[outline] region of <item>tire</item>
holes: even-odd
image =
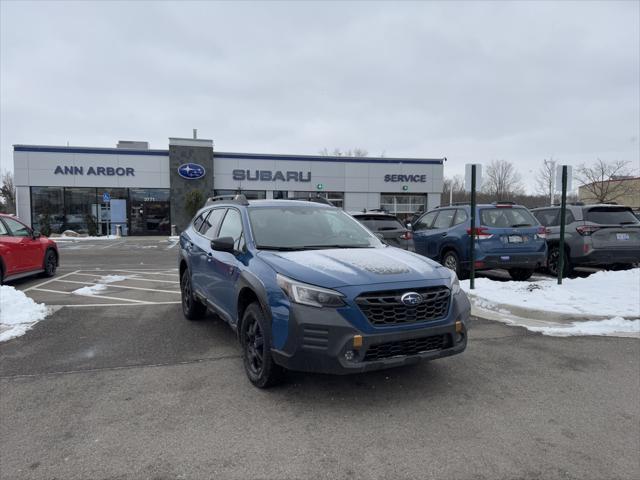
[[[180,284],[181,288],[181,303],[184,316],[189,320],[197,320],[201,319],[206,315],[207,309],[205,305],[198,301],[193,292],[189,270],[185,269],[182,275]]]
[[[52,277],[55,275],[57,268],[57,256],[53,250],[48,250],[45,256],[43,265],[44,271],[42,274],[45,277]]]
[[[559,250],[559,245],[553,245],[549,250],[547,262],[547,269],[552,275],[557,276],[558,274],[558,265],[560,249]],[[563,269],[563,277],[568,277],[573,271],[573,267],[570,259],[569,252],[565,250],[564,262]]]
[[[445,267],[455,271],[459,279],[465,279],[467,276],[467,271],[462,269],[461,263],[458,256],[456,252],[452,250],[447,250],[442,256],[440,263]]]
[[[255,302],[248,306],[243,315],[241,327],[241,343],[243,351],[243,361],[246,374],[253,385],[259,388],[267,388],[282,382],[284,369],[274,362],[271,355],[271,338],[269,326],[259,304]]]
[[[513,280],[518,281],[525,281],[529,279],[532,275],[534,271],[533,269],[521,268],[513,268],[508,270],[510,275]]]

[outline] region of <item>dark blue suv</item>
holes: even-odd
[[[545,229],[525,207],[509,203],[477,204],[476,216],[475,269],[482,270],[498,268],[507,269],[514,280],[526,280],[531,277],[534,270],[545,264],[547,251]],[[413,224],[415,251],[430,258],[455,271],[460,278],[466,278],[470,269],[470,215],[471,209],[469,205],[454,205],[446,207],[441,207],[426,213]]]
[[[228,323],[237,333],[242,347],[246,373],[254,386],[265,387],[276,383],[285,369],[343,374],[391,367],[461,353],[466,347],[470,304],[453,272],[417,254],[386,245],[349,215],[329,204],[290,200],[266,200],[248,201],[240,195],[232,200],[212,198],[181,235],[179,263],[183,312],[187,319],[202,319],[208,308]]]

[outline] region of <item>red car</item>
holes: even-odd
[[[56,243],[36,232],[13,216],[0,213],[0,283],[35,274],[42,274],[49,277],[54,276],[59,263],[59,255]]]

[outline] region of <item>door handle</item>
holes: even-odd
[[[442,233],[441,234],[442,238],[443,237],[447,236],[448,233],[446,232]]]

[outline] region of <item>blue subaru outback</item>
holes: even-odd
[[[180,237],[179,265],[183,313],[188,320],[200,319],[211,309],[236,331],[243,350],[244,367],[251,382],[260,388],[274,385],[286,369],[341,374],[387,368],[461,353],[466,347],[470,304],[453,272],[422,256],[386,245],[348,214],[330,204],[291,200],[266,200],[248,201],[241,195],[230,200],[217,197],[208,201]]]
[[[535,270],[545,264],[547,252],[545,229],[525,207],[511,203],[477,204],[476,213],[475,270],[485,270],[499,268],[507,270],[513,279],[523,281],[529,279]],[[430,258],[455,271],[460,278],[466,278],[470,269],[470,217],[471,209],[469,205],[459,204],[446,207],[440,207],[426,213],[413,224],[415,251]]]

